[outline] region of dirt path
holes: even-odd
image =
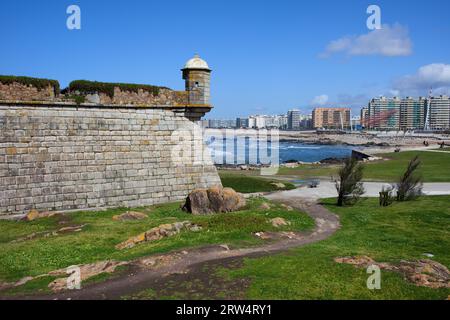
[[[292,197],[286,198],[278,196],[272,199],[293,207],[305,212],[315,220],[316,226],[312,231],[301,233],[289,233],[289,237],[281,237],[275,241],[271,241],[262,246],[247,248],[229,248],[225,246],[211,246],[168,253],[139,259],[132,263],[127,271],[121,275],[100,283],[90,285],[80,290],[74,290],[48,296],[40,296],[24,297],[21,299],[73,299],[119,299],[124,296],[134,294],[164,283],[167,276],[176,277],[179,282],[189,278],[191,274],[205,273],[203,269],[205,265],[212,262],[221,265],[226,265],[230,261],[234,261],[247,257],[256,257],[276,253],[322,240],[328,238],[340,228],[339,218],[322,206],[314,202]]]

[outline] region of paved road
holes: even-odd
[[[280,199],[299,198],[315,200],[322,198],[336,197],[337,195],[336,189],[334,183],[329,181],[321,181],[320,185],[316,188],[309,188],[305,187],[292,190],[274,193],[266,196],[268,198],[274,200]],[[423,190],[424,194],[429,195],[450,195],[450,183],[424,183]],[[390,184],[379,182],[365,182],[364,185],[366,192],[363,196],[370,197],[378,197],[381,190],[384,185],[388,186]]]

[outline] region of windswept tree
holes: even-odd
[[[396,185],[397,193],[397,201],[407,201],[416,198],[422,194],[422,188],[423,186],[422,177],[417,171],[422,163],[417,155],[410,161],[406,170],[399,180]]]
[[[339,178],[336,182],[336,187],[338,194],[337,206],[351,205],[355,204],[363,193],[365,192],[362,181],[363,173],[363,165],[353,158],[348,158],[344,161],[344,165],[338,172]]]
[[[393,202],[394,198],[393,196],[394,186],[390,185],[386,185],[382,186],[382,189],[379,194],[379,205],[385,207],[391,205]]]

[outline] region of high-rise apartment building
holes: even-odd
[[[366,122],[368,119],[368,107],[364,107],[361,109],[360,116],[360,122],[362,127],[365,128],[366,126]]]
[[[208,128],[234,128],[236,125],[236,121],[234,120],[216,119],[212,119],[208,120]]]
[[[394,129],[398,130],[400,127],[400,119],[401,99],[397,97],[391,98],[381,97],[379,98],[375,98],[370,101],[368,107],[368,115],[369,119],[366,122],[366,127],[372,129],[378,129],[385,130]]]
[[[240,118],[240,117],[236,119],[236,128],[249,128],[249,118]]]
[[[443,96],[427,98],[421,97],[417,99],[409,97],[401,99],[397,97],[391,98],[382,97],[373,99],[369,102],[367,116],[363,122],[366,128],[378,130],[420,130],[426,127],[425,123],[427,116],[427,105],[430,104],[429,109],[430,114],[428,115],[429,129],[434,130],[441,130],[450,129],[450,97],[441,95]],[[362,108],[361,115],[365,112],[365,108]]]
[[[312,115],[312,124],[313,128],[318,129],[324,128],[325,129],[344,129],[350,127],[350,121],[351,113],[350,108],[314,108]]]
[[[287,114],[288,121],[287,126],[289,130],[299,130],[300,128],[301,115],[300,111],[296,109],[291,109],[293,110],[289,110]]]
[[[437,97],[432,97],[430,100],[429,128],[432,130],[439,130],[450,129],[450,97],[443,95]]]
[[[425,113],[426,99],[421,97],[418,99],[414,99],[410,97],[405,97],[407,98],[401,100],[400,107],[400,113],[399,120],[400,130],[407,130],[422,129],[424,125],[425,117]]]

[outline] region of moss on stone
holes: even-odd
[[[82,80],[75,80],[70,83],[68,88],[71,93],[77,91],[83,94],[99,93],[103,93],[107,95],[111,98],[115,97],[114,96],[114,89],[118,88],[122,91],[134,92],[137,93],[141,90],[151,93],[155,96],[159,95],[160,89],[165,89],[172,90],[168,88],[150,85],[135,84],[121,83],[109,83],[92,81]]]

